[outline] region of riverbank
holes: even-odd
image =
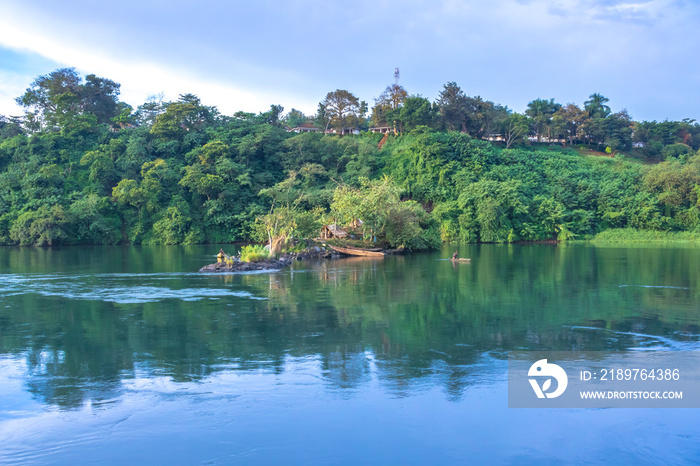
[[[647,230],[639,230],[631,228],[625,228],[623,229],[610,229],[596,234],[593,238],[588,241],[594,244],[599,243],[625,242],[632,243],[693,243],[700,242],[700,232],[690,232],[686,231],[680,232],[655,231]]]

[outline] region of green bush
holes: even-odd
[[[240,254],[240,260],[243,262],[256,262],[269,259],[270,255],[269,251],[262,246],[258,245],[247,245],[242,248]]]

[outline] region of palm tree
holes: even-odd
[[[606,118],[611,112],[611,108],[604,103],[609,102],[609,99],[598,93],[595,93],[589,96],[589,100],[584,102],[584,108],[588,111],[591,118],[598,117]]]

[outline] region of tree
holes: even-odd
[[[216,109],[212,107],[203,106],[199,98],[192,94],[185,94],[180,96],[177,102],[166,104],[165,108],[165,112],[157,116],[156,120],[151,129],[151,133],[160,138],[167,139],[175,139],[182,138],[187,132],[201,129],[208,123],[213,121],[217,113]]]
[[[162,244],[174,244],[187,243],[186,236],[190,228],[190,224],[192,219],[189,215],[187,203],[179,196],[173,200],[170,206],[161,212],[160,219],[153,224],[153,230]]]
[[[97,117],[98,124],[106,124],[111,122],[112,118],[118,116],[123,108],[119,106],[118,98],[120,91],[120,84],[108,79],[100,78],[93,74],[90,74],[85,77],[85,83],[80,89],[81,107],[82,111],[93,114]]]
[[[549,100],[542,99],[538,99],[531,101],[528,105],[525,114],[532,118],[538,142],[540,143],[542,135],[546,132],[549,140],[551,138],[551,131],[552,117],[561,107],[561,105],[555,102],[553,98]]]
[[[506,149],[508,149],[515,143],[522,140],[528,133],[530,124],[528,116],[516,113],[513,113],[508,115],[505,119],[501,120],[501,132],[503,135],[506,145]]]
[[[377,100],[377,104],[385,105],[391,108],[391,109],[395,109],[402,105],[408,96],[407,90],[398,84],[394,84],[387,87]]]
[[[128,179],[123,179],[112,189],[112,198],[118,203],[122,205],[127,205],[135,207],[138,211],[140,215],[144,206],[148,203],[149,194],[142,188],[141,188],[136,180]]]
[[[436,118],[436,108],[431,105],[429,100],[417,95],[407,97],[399,108],[390,112],[392,119],[398,122],[400,131],[409,131],[419,126],[433,126]]]
[[[610,148],[613,154],[618,150],[630,150],[632,147],[632,142],[633,122],[626,110],[621,110],[623,111],[612,114],[605,118],[604,135],[603,144]]]
[[[119,222],[114,214],[114,205],[108,197],[102,197],[96,194],[90,194],[74,201],[70,206],[68,212],[73,218],[73,232],[78,243],[85,244],[113,244],[120,240]]]
[[[46,205],[42,205],[35,211],[28,211],[20,215],[14,223],[10,231],[10,236],[12,240],[21,245],[51,246],[55,244],[59,244],[64,240],[68,238],[67,228],[70,223],[70,216],[61,205],[55,205],[50,208]]]
[[[260,114],[259,117],[262,121],[273,126],[280,126],[280,117],[284,111],[284,107],[280,105],[271,105],[269,111]]]
[[[134,115],[135,120],[138,125],[150,127],[155,123],[159,115],[165,112],[168,103],[163,102],[164,94],[160,92],[160,94],[148,96],[146,102],[138,107]]]
[[[17,103],[25,108],[28,120],[37,122],[38,126],[51,130],[70,128],[72,124],[79,126],[86,116],[95,118],[97,124],[106,124],[119,114],[118,99],[120,85],[108,79],[98,77],[93,74],[87,75],[85,84],[74,68],[62,68],[46,75],[37,77],[24,94],[16,99]]]
[[[375,105],[372,110],[372,124],[376,126],[384,126],[392,124],[396,116],[392,110],[398,109],[404,102],[407,98],[408,94],[404,88],[397,83],[386,88],[375,101]],[[393,114],[389,116],[390,112]]]
[[[484,136],[490,134],[493,128],[495,123],[499,118],[504,110],[500,105],[496,105],[492,102],[483,100],[480,96],[466,98],[466,132],[476,138],[480,139]]]
[[[596,117],[604,118],[611,114],[611,108],[605,104],[610,100],[598,93],[595,93],[589,96],[589,100],[584,102],[584,108],[588,111],[590,118],[598,118]]]
[[[314,125],[319,128],[325,131],[330,127],[331,120],[330,115],[322,101],[318,105],[317,112],[314,118]]]
[[[342,134],[343,130],[350,126],[358,126],[361,107],[359,99],[347,90],[341,90],[339,89],[333,92],[329,92],[320,104],[323,108],[324,115],[331,127]]]
[[[286,179],[270,188],[261,190],[259,195],[269,197],[272,202],[268,214],[257,218],[259,237],[267,236],[272,253],[279,253],[282,246],[289,238],[297,237],[306,238],[319,232],[322,209],[317,208],[309,209],[302,209],[301,205],[307,195],[309,179],[325,172],[322,166],[317,164],[307,164],[298,171],[291,171]],[[307,184],[305,189],[301,189],[303,184]]]
[[[51,128],[60,126],[67,115],[73,116],[79,109],[78,101],[79,87],[82,80],[73,68],[62,68],[46,75],[37,77],[23,95],[15,99],[18,104],[28,109],[27,113],[45,127]]]
[[[634,142],[640,142],[644,144],[643,152],[648,156],[656,156],[661,155],[665,146],[676,144],[684,144],[689,146],[696,151],[700,148],[700,125],[694,119],[685,119],[679,122],[675,121],[665,121],[661,122],[651,121],[644,121],[635,123],[633,137]]]
[[[583,138],[585,134],[584,129],[589,117],[588,113],[572,103],[560,108],[555,115],[560,117],[562,121],[562,127],[563,133],[569,141],[572,146],[575,140]]]
[[[123,129],[127,127],[132,126],[136,121],[135,115],[133,113],[133,107],[123,102],[118,102],[116,110],[116,117],[111,118],[111,122],[115,125]]]
[[[444,126],[450,131],[459,131],[466,132],[467,108],[468,103],[466,96],[459,86],[454,82],[448,82],[444,87],[439,96],[437,102]]]
[[[686,164],[674,159],[668,160],[648,168],[643,177],[644,187],[649,191],[657,194],[659,201],[670,209],[689,208],[698,204],[700,191],[700,154],[690,158]]]
[[[16,117],[7,117],[3,115],[0,115],[0,141],[11,138],[15,136],[23,133],[20,118]]]
[[[224,181],[219,175],[207,173],[203,170],[201,165],[185,166],[185,174],[179,183],[181,185],[199,194],[206,196],[208,200],[211,200],[213,196],[217,195],[224,187]]]
[[[346,223],[359,218],[363,222],[362,227],[365,238],[375,238],[385,241],[394,247],[402,246],[415,249],[427,249],[436,247],[439,242],[439,235],[436,228],[431,228],[434,222],[430,218],[421,205],[414,201],[400,201],[401,190],[387,175],[380,179],[372,181],[365,179],[361,180],[361,187],[357,189],[344,185],[340,186],[335,190],[331,207],[331,215],[335,217],[337,222]]]
[[[99,187],[103,194],[109,194],[116,180],[115,166],[111,157],[103,151],[97,150],[87,152],[81,159],[80,164],[84,166],[90,166],[89,180]]]
[[[458,203],[465,213],[459,218],[463,228],[474,228],[478,229],[479,240],[483,242],[510,242],[519,239],[528,210],[524,187],[522,181],[515,179],[510,179],[506,181],[496,181],[484,179],[467,185],[458,198]]]
[[[292,108],[289,113],[282,118],[282,122],[286,124],[287,126],[292,127],[296,127],[301,125],[308,121],[308,118],[304,114],[304,113],[294,108]]]

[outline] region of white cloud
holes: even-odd
[[[20,116],[24,113],[21,107],[15,103],[15,98],[21,95],[32,80],[26,76],[1,70],[0,71],[0,102],[0,115],[13,116]]]
[[[181,63],[168,63],[160,61],[157,56],[150,59],[135,52],[131,60],[119,55],[124,51],[115,51],[97,42],[84,42],[68,36],[63,37],[50,30],[16,21],[11,15],[0,17],[0,45],[15,50],[36,53],[53,61],[61,66],[72,67],[83,73],[93,73],[113,80],[121,84],[121,98],[135,107],[146,101],[148,96],[163,92],[166,100],[176,100],[179,94],[194,93],[207,105],[215,105],[224,113],[232,113],[240,110],[256,112],[266,110],[271,103],[283,103],[292,106],[290,96],[268,90],[264,92],[254,89],[248,90],[226,82],[226,76],[221,74],[207,75],[206,69]],[[6,82],[15,83],[7,87],[3,78],[3,92],[0,96],[0,111],[9,107],[11,98],[4,96],[12,94],[12,98],[21,94],[34,78],[24,79],[22,75]],[[303,98],[295,102],[296,108],[305,107],[312,110],[315,106],[314,102],[304,102]]]

